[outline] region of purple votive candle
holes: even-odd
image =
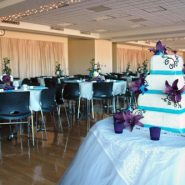
[[[150,136],[151,140],[159,140],[160,139],[160,135],[161,129],[160,127],[151,127],[149,128],[150,130]]]
[[[122,133],[123,132],[124,124],[124,120],[116,119],[115,115],[114,117],[113,115],[114,121],[114,127],[115,133]]]

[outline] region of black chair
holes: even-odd
[[[53,82],[52,78],[44,78],[45,86],[49,88],[53,88]]]
[[[34,145],[34,130],[33,119],[33,115],[29,108],[30,94],[30,92],[4,92],[0,93],[0,120],[9,121],[7,122],[0,122],[1,125],[8,124],[27,124],[29,129],[29,126],[31,126],[32,131],[32,135],[33,147]],[[31,125],[28,124],[30,124],[30,120],[31,120]],[[28,136],[30,135],[28,131]],[[28,119],[29,118],[30,118],[32,119]]]
[[[47,133],[45,121],[43,112],[44,113],[53,113],[53,119],[54,117],[54,112],[57,111],[57,106],[55,98],[55,93],[56,95],[55,89],[45,89],[41,91],[41,97],[40,101],[41,113],[42,121],[44,128],[46,136],[47,139]],[[62,130],[62,126],[60,121],[60,127]],[[55,123],[55,118],[54,121]]]
[[[51,77],[53,78],[44,78],[45,86],[49,88],[55,88],[56,89],[58,79],[55,77]]]
[[[40,86],[40,84],[37,77],[33,77],[31,78],[30,79],[30,85],[33,86]]]
[[[93,83],[93,97],[91,102],[92,104],[92,116],[94,119],[94,105],[93,100],[106,100],[111,99],[112,101],[113,96],[112,91],[113,93],[113,82],[102,82],[98,83]]]
[[[64,86],[63,94],[62,94],[64,102],[64,106],[66,110],[65,102],[67,99],[68,103],[68,106],[69,110],[72,110],[72,113],[76,111],[73,111],[75,106],[74,104],[70,104],[74,102],[76,103],[78,100],[77,111],[77,119],[79,119],[80,109],[80,100],[81,102],[80,90],[79,83],[65,83]],[[69,118],[67,115],[68,123],[69,125]]]
[[[30,85],[31,83],[30,79],[26,78],[24,78],[21,85],[27,84],[25,85]]]
[[[64,100],[63,96],[64,86],[65,85],[64,82],[61,82],[61,83],[57,85],[56,92],[56,100],[58,111],[58,115],[60,116],[61,109],[62,105],[64,105]],[[65,112],[67,118],[68,126],[70,127],[69,119],[67,113],[66,107],[64,106]]]

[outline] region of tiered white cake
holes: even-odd
[[[146,76],[146,80],[149,86],[147,87],[148,91],[144,94],[139,96],[138,101],[138,108],[144,111],[144,118],[140,121],[146,126],[158,126],[165,130],[173,132],[181,133],[185,133],[185,94],[182,94],[182,99],[180,103],[181,106],[175,106],[173,102],[169,105],[164,99],[168,96],[164,94],[165,86],[166,79],[170,85],[178,78],[178,88],[181,89],[184,85],[184,81],[182,69],[183,67],[183,62],[182,58],[176,55],[155,55],[151,58],[150,69],[150,75]]]

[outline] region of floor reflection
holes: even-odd
[[[70,128],[67,127],[67,121],[62,120],[63,130],[57,128],[52,121],[47,119],[48,121],[46,124],[47,128],[48,140],[43,137],[42,132],[37,132],[35,140],[35,146],[33,147],[31,139],[29,140],[26,133],[21,138],[18,133],[17,139],[13,139],[12,141],[8,141],[7,138],[9,132],[9,128],[5,126],[1,127],[0,154],[0,185],[40,185],[55,185],[61,177],[68,166],[72,160],[80,145],[87,133],[89,129],[97,120],[102,119],[102,115],[98,112],[94,121],[89,118],[80,120],[80,122],[74,122],[73,126]]]

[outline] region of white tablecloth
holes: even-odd
[[[149,131],[144,129],[139,130],[135,129],[132,132],[124,130],[123,134],[115,134],[113,130],[113,118],[108,118],[97,123],[89,132],[87,137],[86,137],[72,163],[59,182],[60,185],[185,185],[185,177],[184,173],[185,169],[185,137],[162,134],[160,141],[152,141],[149,137]]]
[[[46,89],[46,87],[40,86],[34,86],[33,88],[33,85],[31,89],[29,89],[25,90],[26,91],[30,91],[30,109],[33,111],[40,111],[41,107],[40,109],[40,101],[41,91],[44,89]],[[20,92],[24,91],[24,90],[25,89],[20,89],[16,90],[9,90],[4,92],[11,92],[9,93],[14,92]]]
[[[81,97],[86,99],[90,100],[92,99],[93,91],[93,83],[95,82],[80,82],[79,85],[80,85],[80,89]],[[113,95],[125,94],[126,90],[126,82],[124,81],[116,81],[114,82],[113,83]],[[100,81],[99,83],[101,83]]]
[[[29,90],[30,92],[30,109],[33,111],[40,111],[41,107],[40,109],[40,98],[42,89],[39,89],[35,90]]]

